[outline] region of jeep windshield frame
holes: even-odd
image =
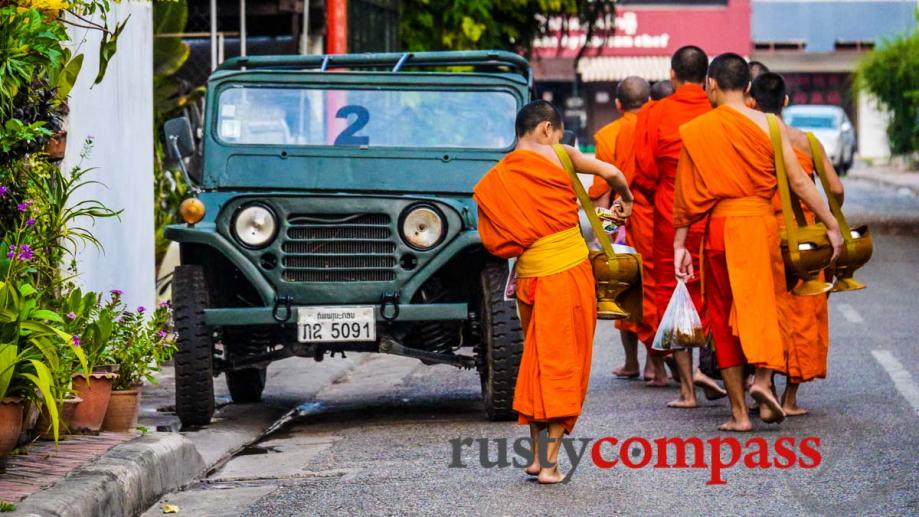
[[[420,58],[406,58],[402,55],[301,56],[255,57],[235,59],[221,65],[209,80],[206,102],[204,145],[204,167],[201,185],[203,189],[341,191],[404,191],[470,194],[476,181],[514,146],[516,139],[503,148],[348,145],[343,146],[294,144],[230,143],[221,140],[218,133],[219,98],[227,89],[241,87],[273,87],[303,89],[381,89],[449,92],[499,92],[513,95],[517,109],[530,99],[532,80],[528,63],[521,56],[500,52],[439,52],[422,67]],[[345,68],[333,72],[326,59]],[[459,71],[448,71],[445,67],[464,67]]]

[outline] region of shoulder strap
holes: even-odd
[[[838,202],[835,196],[831,193],[828,176],[825,165],[825,158],[822,147],[815,135],[811,132],[807,132],[806,135],[810,145],[816,171],[828,201],[830,209],[838,223],[849,253],[854,255],[855,249],[855,243],[852,237],[850,228]]]
[[[608,236],[603,228],[598,216],[583,185],[577,175],[570,157],[564,146],[560,144],[555,144],[553,148],[562,164],[568,174],[577,197],[589,220],[592,228],[604,252],[609,258],[613,258],[615,254]]]
[[[788,250],[793,263],[797,263],[800,253],[798,245],[798,239],[797,230],[799,221],[794,213],[793,206],[798,201],[792,198],[786,170],[780,129],[776,115],[766,114],[769,130],[774,152],[774,160],[777,178],[778,189],[783,213]]]

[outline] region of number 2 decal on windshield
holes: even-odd
[[[366,126],[369,121],[370,116],[369,112],[365,107],[358,105],[347,105],[338,110],[335,117],[347,120],[352,114],[357,117],[335,138],[334,145],[339,146],[360,146],[369,144],[369,136],[359,136],[355,134]]]

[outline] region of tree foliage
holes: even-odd
[[[876,50],[865,56],[859,64],[857,71],[857,88],[875,95],[890,112],[892,117],[887,130],[892,154],[907,154],[919,151],[919,30],[912,33],[886,41]]]
[[[553,16],[578,17],[589,39],[597,22],[614,13],[615,0],[404,0],[402,4],[401,33],[403,48],[409,51],[503,49],[529,55],[535,38],[548,32],[547,20]]]

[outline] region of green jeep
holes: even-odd
[[[479,370],[486,415],[491,419],[513,418],[512,397],[523,341],[514,303],[504,299],[507,264],[490,256],[481,245],[472,193],[474,185],[515,144],[514,115],[531,97],[533,81],[528,61],[516,54],[490,51],[429,53],[243,57],[226,61],[209,77],[203,122],[196,139],[188,118],[173,119],[165,124],[167,147],[193,186],[194,196],[182,203],[183,224],[169,225],[165,236],[180,244],[181,265],[175,270],[172,286],[179,349],[175,356],[177,413],[184,426],[208,425],[214,411],[213,377],[225,372],[232,400],[243,403],[260,401],[268,363],[294,355],[316,359],[349,351],[389,353],[416,358],[427,364],[446,364]]]

